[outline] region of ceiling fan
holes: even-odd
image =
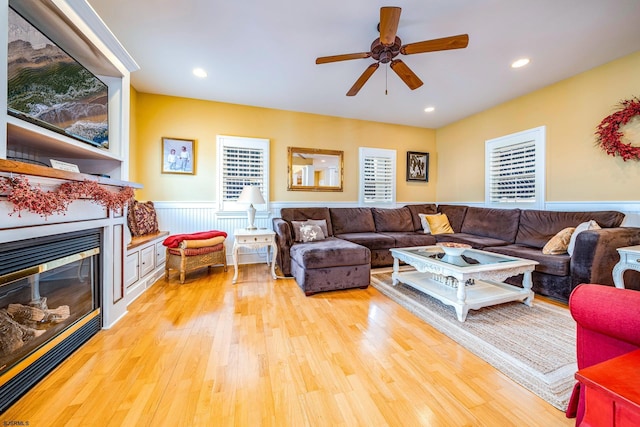
[[[400,38],[396,36],[401,11],[401,7],[381,7],[379,27],[380,37],[373,41],[370,51],[366,52],[320,57],[316,58],[316,64],[321,64],[354,59],[372,58],[377,61],[370,65],[345,95],[354,97],[378,68],[380,63],[386,64],[390,63],[391,68],[405,83],[412,91],[424,84],[417,75],[400,59],[393,59],[399,54],[408,55],[435,51],[457,49],[467,47],[469,38],[467,34],[464,34],[442,38],[429,40],[402,45]]]

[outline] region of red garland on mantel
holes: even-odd
[[[19,176],[10,178],[4,177],[0,184],[0,194],[6,194],[7,200],[15,205],[10,215],[17,212],[19,217],[22,210],[38,214],[46,218],[54,214],[65,214],[70,203],[75,200],[86,198],[109,209],[116,210],[124,208],[134,196],[134,190],[130,187],[125,187],[117,192],[108,191],[94,181],[83,181],[79,182],[73,181],[63,183],[56,189],[52,191],[44,191],[40,188],[31,186],[27,178]]]
[[[621,109],[608,116],[598,125],[596,133],[598,140],[598,144],[610,155],[614,156],[617,154],[621,156],[624,161],[631,159],[640,160],[640,147],[636,147],[622,142],[623,133],[619,129],[626,124],[634,117],[640,115],[640,99],[634,98],[629,100],[625,100],[620,103]]]

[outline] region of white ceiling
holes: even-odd
[[[142,68],[132,74],[132,83],[137,91],[431,128],[437,128],[628,54],[640,50],[640,0],[397,0],[392,3],[367,0],[332,0],[316,1],[282,0],[87,0]],[[466,33],[470,39],[468,47],[463,49],[399,56],[425,83],[412,92],[393,71],[382,65],[354,98],[344,95],[373,59],[361,59],[316,65],[315,57],[368,51],[373,40],[380,35],[376,31],[380,6],[400,6],[402,10],[397,33],[403,44]],[[511,62],[523,56],[532,58],[529,66],[516,70],[510,68]],[[191,74],[193,67],[203,67],[208,73],[207,79],[199,79]],[[428,105],[437,108],[432,114],[423,112]]]

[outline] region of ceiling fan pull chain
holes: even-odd
[[[385,71],[385,95],[388,95],[388,64],[386,64]]]

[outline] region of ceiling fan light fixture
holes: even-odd
[[[520,68],[525,66],[529,64],[530,63],[530,59],[528,58],[522,58],[513,62],[511,65],[512,68]]]
[[[194,75],[200,78],[205,78],[207,77],[207,73],[204,69],[197,67],[199,68],[194,68],[192,72],[193,72]]]
[[[424,109],[424,110],[427,114],[428,113],[435,111],[435,107],[431,106],[429,106]]]

